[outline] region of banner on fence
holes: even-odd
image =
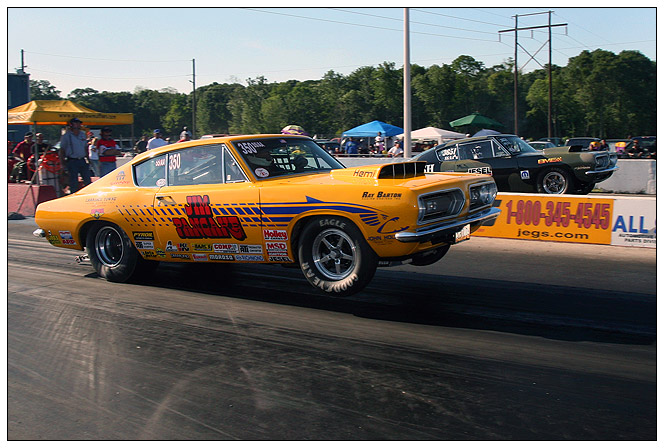
[[[618,198],[614,199],[611,245],[649,247],[656,248],[656,200],[653,198],[638,198],[631,197],[627,198]]]
[[[605,197],[579,196],[563,195],[559,196],[547,195],[523,195],[507,193],[500,193],[494,205],[501,209],[501,213],[493,225],[483,226],[475,232],[476,236],[496,237],[534,240],[597,244],[612,244],[612,232],[614,199]]]

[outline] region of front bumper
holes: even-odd
[[[588,171],[584,173],[587,175],[591,175],[602,174],[611,173],[619,169],[617,168],[619,167],[615,166],[613,167],[600,170]]]
[[[448,236],[453,234],[459,230],[464,226],[468,224],[481,226],[485,221],[496,218],[500,214],[501,210],[495,206],[491,208],[469,216],[465,219],[461,220],[457,220],[439,225],[412,232],[400,232],[395,234],[395,238],[399,241],[404,242],[425,242],[433,240],[443,239]]]

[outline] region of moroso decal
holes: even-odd
[[[234,261],[234,257],[233,255],[223,254],[209,254],[209,260],[213,260],[230,261]]]
[[[187,196],[187,204],[185,207],[186,218],[173,217],[172,221],[180,238],[234,238],[242,242],[247,237],[238,216],[222,216],[214,217],[210,206],[209,195],[197,196]]]

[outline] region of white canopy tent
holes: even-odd
[[[440,144],[447,141],[455,139],[465,138],[466,134],[455,132],[433,127],[425,127],[411,132],[411,140],[435,140]],[[405,134],[401,134],[397,136],[401,140]]]

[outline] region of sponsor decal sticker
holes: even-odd
[[[73,239],[73,237],[70,231],[59,231],[60,238],[64,240],[65,239],[69,239],[69,240]]]
[[[159,257],[164,258],[166,257],[166,254],[163,249],[159,248],[156,248],[155,251]]]
[[[261,168],[256,168],[255,171],[256,176],[260,177],[261,178],[269,177],[269,171],[264,168],[260,167]]]
[[[286,230],[274,229],[264,229],[263,232],[264,238],[266,241],[275,240],[288,240],[288,235]]]
[[[264,261],[264,259],[262,255],[249,255],[239,254],[241,255],[236,255],[235,257],[237,261]]]
[[[60,239],[58,236],[54,235],[50,235],[46,237],[50,244],[60,244]]]
[[[212,246],[211,244],[201,243],[193,243],[192,246],[192,250],[198,252],[211,252],[213,251]]]
[[[234,256],[232,255],[224,254],[220,254],[212,253],[214,254],[209,254],[209,259],[212,260],[230,261],[234,261]]]
[[[562,157],[557,157],[553,158],[543,159],[538,159],[538,164],[544,164],[549,163],[562,162]]]
[[[140,232],[132,232],[134,240],[142,240],[146,241],[148,240],[152,241],[154,240],[154,236],[152,231],[144,231]]]
[[[137,249],[154,249],[154,242],[152,241],[136,241],[135,244]]]
[[[173,253],[174,254],[170,254],[171,258],[178,259],[190,259],[190,255],[189,254]]]
[[[261,245],[240,245],[239,247],[239,251],[240,253],[251,254],[262,254],[263,250]]]
[[[62,242],[62,244],[65,245],[76,245],[76,243],[74,239],[64,239],[63,237]]]
[[[520,175],[521,179],[525,180],[529,180],[530,178],[530,174],[528,170],[522,170],[521,172],[520,170]]]
[[[238,251],[238,245],[236,244],[220,243],[214,243],[212,245],[214,252],[227,253],[237,253]]]
[[[185,211],[187,218],[174,217],[172,221],[176,228],[177,233],[180,238],[189,238],[193,239],[210,238],[232,238],[242,241],[247,237],[239,219],[237,216],[220,216],[214,217],[211,209],[208,195],[201,196],[197,195],[193,196],[187,196],[187,205],[185,205]]]
[[[145,258],[156,258],[157,256],[156,252],[152,251],[143,251],[142,254]]]
[[[104,209],[102,208],[100,209],[92,209],[90,213],[95,219],[99,219],[104,213]]]
[[[269,261],[274,262],[292,262],[292,260],[287,256],[269,256]]]
[[[202,254],[194,253],[192,255],[193,260],[196,261],[208,261],[208,257],[206,254]]]

